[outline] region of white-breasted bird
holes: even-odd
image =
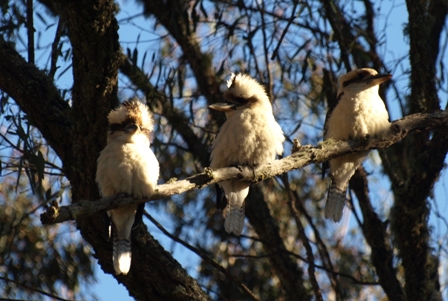
[[[284,134],[280,126],[275,120],[271,103],[263,87],[247,74],[232,74],[227,83],[227,90],[224,94],[224,103],[219,103],[208,106],[212,109],[225,112],[227,119],[220,129],[212,145],[211,160],[210,166],[214,169],[239,165],[255,166],[269,163],[275,160],[276,154],[281,155],[283,151]],[[240,235],[244,225],[245,199],[248,195],[250,183],[236,180],[220,182],[219,185],[224,191],[227,204],[223,212],[225,219],[225,230],[236,235]]]
[[[100,154],[97,163],[96,181],[99,187],[101,195],[105,197],[121,193],[129,195],[137,199],[148,199],[152,195],[159,176],[159,164],[154,154],[150,148],[150,135],[154,127],[153,117],[147,106],[136,99],[125,101],[122,105],[110,112],[108,116],[109,128],[107,138],[107,144]],[[111,210],[107,212],[111,220],[113,239],[113,264],[116,274],[126,274],[130,271],[131,259],[131,230],[135,221],[140,222],[144,207],[144,203],[126,206]]]
[[[374,136],[380,136],[386,133],[390,128],[389,115],[384,103],[378,93],[380,84],[390,79],[393,76],[389,74],[379,74],[374,69],[366,68],[362,68],[347,73],[339,78],[339,82],[338,95],[333,107],[329,109],[326,118],[324,129],[324,141],[331,138],[337,140],[364,139]],[[342,156],[329,161],[331,181],[325,208],[325,217],[333,220],[337,222],[341,220],[343,210],[346,200],[346,193],[348,185],[350,179],[366,157],[369,152],[359,152]],[[326,169],[324,163],[323,172],[323,177]]]

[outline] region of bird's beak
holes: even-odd
[[[134,124],[130,124],[124,127],[125,134],[126,133],[133,133],[137,130],[138,126],[137,125],[133,123]]]
[[[367,81],[366,83],[370,86],[380,85],[382,83],[388,80],[392,77],[392,74],[378,74],[374,76],[372,76],[366,79]]]
[[[213,109],[218,111],[227,112],[235,109],[237,105],[238,104],[233,103],[226,102],[222,103],[217,103],[210,105],[209,106],[210,109]]]

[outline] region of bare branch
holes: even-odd
[[[59,52],[58,50],[60,41],[64,31],[66,27],[64,21],[60,19],[58,22],[54,40],[52,44],[51,51],[51,60],[50,69],[48,74],[50,78],[54,79],[55,74],[57,70],[57,61],[59,56]]]
[[[296,152],[282,159],[275,161],[271,164],[258,166],[254,168],[245,166],[231,167],[214,170],[207,168],[201,173],[185,179],[157,186],[151,200],[157,200],[194,189],[199,189],[222,181],[234,179],[252,182],[258,182],[313,163],[320,163],[345,154],[379,148],[385,148],[403,139],[408,133],[419,130],[432,130],[448,127],[448,111],[438,111],[430,114],[414,114],[393,122],[389,133],[382,139],[373,138],[368,141],[339,141],[329,140],[316,147],[310,146],[303,146]],[[42,224],[51,224],[63,222],[69,220],[75,220],[84,216],[90,216],[98,212],[123,206],[136,202],[141,203],[149,200],[136,200],[132,198],[118,195],[105,198],[94,202],[83,200],[68,206],[58,207],[54,205],[41,215]]]
[[[224,275],[237,286],[245,293],[247,294],[250,299],[254,301],[258,301],[259,299],[245,284],[238,281],[227,270],[227,269],[222,266],[215,260],[209,256],[203,251],[198,248],[191,245],[185,241],[174,235],[170,233],[159,223],[152,216],[145,212],[144,215],[160,230],[168,237],[174,241],[182,245],[186,248],[195,253]]]
[[[68,104],[60,97],[58,92],[51,79],[48,78],[46,74],[33,65],[25,61],[21,55],[15,50],[1,37],[0,38],[0,80],[0,89],[9,94],[26,114],[28,122],[38,128],[47,141],[56,152],[63,162],[69,155],[67,152],[67,145],[71,144],[70,138],[71,124],[70,118],[67,118],[71,109]]]
[[[315,260],[311,245],[309,240],[306,234],[305,229],[301,220],[299,216],[299,211],[295,203],[299,203],[300,201],[297,194],[294,194],[294,191],[290,187],[287,175],[283,173],[283,182],[288,193],[288,199],[287,203],[293,215],[296,225],[298,232],[298,237],[301,239],[306,251],[307,256],[308,268],[308,273],[309,277],[314,293],[316,300],[323,301],[322,292],[316,279],[315,274]]]
[[[298,6],[299,2],[295,0],[291,15],[288,21],[286,26],[281,35],[277,45],[272,54],[271,59],[272,60],[274,60],[275,59],[277,55],[282,42],[287,33],[290,26],[293,22],[296,17],[296,10]]]

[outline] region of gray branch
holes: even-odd
[[[150,199],[137,200],[129,196],[119,195],[108,197],[95,201],[82,200],[67,206],[58,207],[57,203],[53,203],[51,207],[41,214],[41,220],[43,224],[53,224],[71,220],[75,220],[98,213],[98,212],[116,208],[137,202],[138,203],[162,199],[194,189],[199,189],[226,180],[242,180],[255,183],[271,177],[277,176],[289,171],[301,168],[312,163],[317,164],[349,153],[375,149],[386,148],[404,139],[409,132],[448,129],[448,111],[437,111],[429,114],[414,114],[393,122],[389,133],[381,139],[370,137],[360,141],[343,141],[327,140],[316,146],[304,146],[296,145],[295,150],[290,156],[275,161],[271,164],[263,165],[251,168],[247,166],[231,167],[214,170],[207,168],[201,173],[182,180],[170,182],[157,186],[153,195]]]

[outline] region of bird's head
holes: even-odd
[[[379,85],[384,82],[390,79],[393,76],[390,74],[379,74],[376,70],[368,68],[364,68],[351,71],[344,75],[339,78],[339,93],[345,91],[359,92],[374,87],[378,90]]]
[[[239,73],[235,74],[232,73],[230,78],[227,82],[227,89],[223,94],[224,102],[210,105],[209,108],[216,110],[225,112],[228,117],[237,110],[241,110],[249,108],[260,107],[265,107],[272,111],[272,106],[264,88],[258,82],[248,75]]]
[[[153,117],[147,106],[136,99],[123,102],[118,108],[112,110],[107,117],[109,122],[108,141],[118,139],[124,142],[136,142],[140,139],[149,141],[149,137],[154,127]]]

